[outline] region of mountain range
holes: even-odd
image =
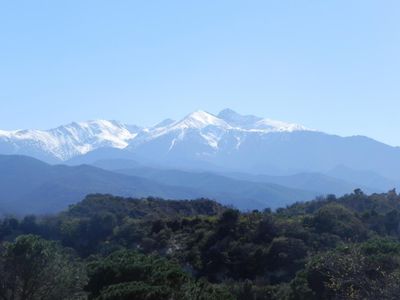
[[[215,115],[202,111],[196,111],[177,121],[167,119],[154,126],[145,128],[134,125],[128,125],[115,121],[101,120],[75,123],[48,130],[28,130],[0,131],[0,154],[19,154],[31,156],[50,163],[86,163],[101,159],[120,158],[128,158],[143,162],[176,167],[197,168],[209,170],[225,170],[276,175],[280,174],[284,175],[305,172],[328,172],[332,169],[342,166],[355,170],[372,171],[389,178],[400,179],[398,168],[400,164],[400,149],[379,142],[364,136],[341,137],[309,129],[301,125],[267,119],[250,115],[241,115],[228,108]]]
[[[245,209],[276,207],[330,193],[341,194],[348,193],[358,187],[369,193],[386,191],[400,185],[400,148],[390,146],[364,136],[343,137],[314,130],[298,124],[282,122],[250,115],[241,115],[228,108],[216,115],[203,111],[196,111],[177,121],[167,119],[150,128],[124,124],[117,121],[99,120],[73,123],[48,130],[37,130],[33,129],[9,131],[0,130],[0,155],[4,155],[0,164],[2,187],[3,206],[7,207],[13,203],[25,203],[24,197],[35,195],[43,201],[54,201],[54,210],[78,200],[87,193],[99,192],[127,196],[143,197],[149,195],[173,199],[207,197]],[[27,168],[35,166],[32,177],[27,178],[23,171],[25,167],[4,164],[6,157],[29,164]],[[9,186],[17,189],[15,197],[3,191],[14,191]],[[28,156],[42,161],[30,162]],[[63,199],[58,199],[57,193],[62,195]]]
[[[207,156],[221,152],[240,148],[243,141],[249,136],[258,135],[258,136],[273,132],[285,132],[304,131],[308,129],[300,125],[287,123],[251,116],[242,116],[229,109],[220,112],[218,116],[202,111],[193,112],[179,121],[167,119],[154,126],[145,128],[134,125],[128,125],[115,121],[101,120],[73,123],[48,130],[37,130],[33,129],[9,131],[0,130],[0,154],[22,154],[32,156],[41,159],[50,163],[67,161],[99,149],[123,149],[130,152],[131,156],[139,156],[149,148],[163,144],[166,148],[159,151],[164,152],[164,156],[177,155],[181,157],[182,146],[186,157],[194,156],[204,160]]]

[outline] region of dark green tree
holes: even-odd
[[[54,242],[47,241],[32,235],[23,235],[18,237],[14,243],[5,243],[2,247],[0,254],[0,298],[6,300],[27,300],[80,299],[84,296],[83,291],[83,287],[86,282],[86,275],[82,266],[72,255],[63,249]]]
[[[116,252],[105,258],[101,258],[91,262],[88,266],[89,282],[86,288],[89,293],[89,299],[114,300],[134,299],[138,300],[175,299],[216,299],[230,299],[229,293],[222,289],[215,288],[207,282],[196,282],[187,275],[178,265],[156,256],[140,254],[134,251],[122,250]]]
[[[379,240],[360,245],[350,245],[315,256],[307,265],[307,275],[309,286],[315,293],[318,299],[397,299],[400,292],[400,284],[399,259],[400,255],[398,243],[394,243],[386,240]]]

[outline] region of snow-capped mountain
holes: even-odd
[[[189,149],[195,145],[195,155],[199,156],[203,155],[207,156],[213,154],[206,151],[216,152],[220,147],[227,147],[226,143],[227,139],[235,139],[237,143],[232,144],[233,149],[237,149],[245,137],[250,134],[256,134],[260,135],[275,132],[291,132],[308,130],[306,127],[299,125],[252,116],[243,116],[229,109],[225,109],[217,116],[201,110],[193,112],[181,120],[174,122],[170,120],[167,122],[163,122],[164,127],[160,125],[142,130],[130,143],[129,150],[134,151],[139,150],[143,145],[146,152],[152,141],[162,142],[163,146],[168,143],[167,152],[170,152],[184,144],[186,154],[190,154]],[[160,151],[166,150],[166,147],[159,147]]]
[[[65,161],[77,156],[86,154],[97,149],[108,148],[126,149],[132,151],[146,144],[159,139],[168,140],[167,153],[184,141],[194,139],[206,148],[217,149],[222,138],[231,131],[242,134],[246,132],[263,132],[305,130],[303,126],[264,119],[253,116],[242,116],[230,110],[224,110],[218,116],[202,111],[193,112],[179,121],[168,119],[150,128],[143,128],[133,125],[128,125],[113,121],[101,120],[73,123],[48,130],[36,130],[32,129],[11,131],[0,131],[0,154],[24,154],[43,159],[50,162]]]
[[[102,120],[74,123],[49,130],[32,130],[0,131],[0,154],[24,154],[52,163],[67,162],[71,164],[90,163],[99,160],[121,158],[148,164],[161,165],[177,168],[185,168],[218,171],[224,170],[279,175],[295,174],[301,172],[327,172],[341,165],[356,170],[368,170],[391,179],[400,179],[398,168],[400,164],[400,149],[360,136],[342,137],[312,130],[301,125],[272,120],[250,115],[241,115],[229,109],[225,109],[216,115],[203,111],[196,111],[177,121],[167,119],[152,127],[142,128],[113,121]]]
[[[164,125],[141,130],[125,149],[138,161],[149,162],[176,168],[190,168],[218,171],[222,170],[279,175],[286,175],[304,172],[317,172],[324,173],[341,165],[356,170],[366,170],[373,171],[383,176],[395,179],[400,179],[398,168],[400,164],[400,149],[389,146],[369,138],[360,136],[342,137],[309,129],[301,125],[266,119],[250,115],[248,116],[241,115],[231,110],[227,109],[215,115],[202,111],[197,111],[176,122],[168,122]]]
[[[200,140],[212,148],[216,148],[218,143],[219,136],[223,134],[227,131],[233,129],[227,122],[209,113],[202,111],[197,111],[188,115],[180,121],[165,123],[165,126],[156,126],[152,128],[147,128],[140,132],[134,140],[132,140],[128,149],[133,150],[152,141],[160,139],[167,140],[169,144],[168,151],[170,151],[181,142],[196,135],[197,135]]]
[[[82,155],[99,148],[106,147],[110,147],[122,149],[126,147],[130,140],[134,139],[137,133],[141,129],[134,126],[127,126],[115,121],[97,120],[95,121],[73,123],[53,129],[47,130],[32,130],[0,131],[0,152],[3,154],[23,154],[28,155],[53,162],[58,161],[64,161],[78,155]]]
[[[275,132],[279,133],[286,132],[308,131],[304,126],[265,119],[254,116],[243,116],[228,109],[216,115],[203,111],[196,111],[177,121],[164,123],[165,126],[157,126],[140,131],[135,138],[131,140],[126,150],[132,153],[137,160],[177,167],[200,168],[207,168],[217,169],[229,165],[236,168],[235,163],[231,164],[230,160],[235,158],[243,153],[242,148],[246,149],[246,145],[254,139],[261,139],[265,136]]]

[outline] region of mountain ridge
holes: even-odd
[[[190,181],[184,185],[177,181],[171,182],[152,179],[141,174],[125,174],[111,171],[88,165],[71,166],[61,165],[51,165],[28,156],[14,155],[0,155],[0,214],[15,213],[21,214],[28,213],[50,213],[59,211],[77,202],[88,194],[98,193],[140,198],[149,196],[177,200],[208,198],[244,210],[275,208],[283,204],[288,204],[298,201],[304,201],[313,198],[313,194],[309,192],[268,183],[259,183],[229,178],[215,174],[202,176],[199,182]],[[178,172],[182,179],[187,177],[185,173]]]
[[[226,109],[215,115],[201,110],[190,113],[178,121],[167,119],[154,126],[144,127],[123,124],[119,122],[102,120],[74,123],[46,131],[32,130],[0,131],[0,154],[18,154],[27,155],[51,163],[85,164],[102,159],[122,158],[134,160],[148,164],[187,169],[202,169],[206,171],[236,172],[271,175],[292,175],[300,173],[325,173],[342,165],[349,169],[373,172],[390,180],[400,181],[400,175],[396,169],[400,164],[400,148],[390,146],[367,137],[361,136],[342,137],[307,128],[302,125],[277,121],[251,115],[241,115],[230,109]]]
[[[33,157],[38,157],[37,152],[42,152],[39,159],[48,158],[46,160],[52,163],[66,161],[80,155],[83,155],[95,150],[108,147],[120,149],[124,149],[128,147],[137,136],[145,136],[144,141],[165,134],[170,131],[190,129],[202,129],[210,125],[225,129],[234,129],[231,125],[222,118],[201,110],[190,113],[182,119],[178,121],[167,119],[153,126],[145,128],[140,126],[124,124],[120,122],[112,120],[93,120],[82,122],[74,122],[51,129],[47,130],[27,129],[6,131],[0,129],[0,153],[5,154],[24,154],[29,155],[31,151]],[[286,124],[282,122],[276,121],[276,126]],[[213,143],[212,138],[208,137],[210,143]],[[266,128],[260,130],[266,130]]]

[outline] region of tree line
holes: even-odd
[[[91,195],[62,213],[52,216],[4,217],[0,222],[0,299],[213,299],[397,299],[400,289],[400,197],[395,190],[382,194],[365,195],[360,189],[338,199],[333,195],[275,210],[242,212],[205,199],[189,201],[171,201],[153,198],[129,199],[107,195]]]

